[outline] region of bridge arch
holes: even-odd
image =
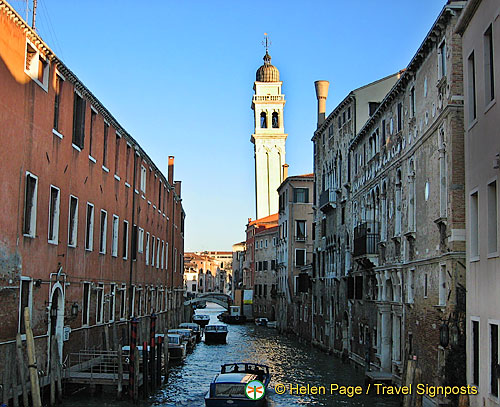
[[[221,306],[227,310],[229,310],[229,308],[232,303],[231,297],[229,295],[221,293],[206,293],[198,296],[190,300],[185,301],[183,305],[189,305],[198,304],[206,302],[212,302],[217,304]]]

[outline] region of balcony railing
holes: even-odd
[[[364,223],[354,228],[354,251],[353,253],[354,257],[369,255],[378,255],[378,244],[380,241],[379,227],[378,222],[371,222],[367,223]]]
[[[336,192],[332,189],[327,189],[329,190],[324,191],[320,194],[320,198],[319,207],[321,211],[326,212],[336,208],[337,200],[337,196]]]
[[[280,101],[284,100],[284,95],[254,95],[253,97],[253,101],[255,102],[268,101]]]

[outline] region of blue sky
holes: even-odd
[[[353,89],[398,71],[407,65],[445,4],[445,0],[317,1],[234,1],[229,0],[95,1],[38,0],[37,24],[38,32],[54,51],[100,100],[148,153],[166,175],[168,155],[175,155],[175,179],[182,181],[183,204],[186,211],[186,250],[230,250],[232,244],[244,239],[244,228],[248,217],[255,218],[253,145],[249,142],[253,127],[251,102],[255,72],[263,62],[264,49],[261,43],[265,31],[270,35],[272,63],[279,69],[287,101],[284,120],[287,134],[287,159],[290,175],[312,172],[312,136],[316,122],[315,79],[330,80],[327,114]],[[24,16],[25,1],[11,0],[14,7]]]

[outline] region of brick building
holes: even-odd
[[[128,322],[133,316],[140,320],[139,339],[147,338],[150,314],[158,314],[157,326],[160,331],[183,320],[183,290],[184,212],[181,201],[181,183],[174,180],[174,157],[168,158],[168,175],[164,175],[137,142],[48,46],[4,0],[0,5],[0,130],[2,170],[0,174],[0,191],[3,207],[0,219],[0,288],[2,329],[0,335],[0,365],[4,366],[3,355],[14,350],[16,333],[24,335],[23,308],[30,308],[39,370],[47,371],[47,358],[52,334],[57,337],[62,360],[71,352],[92,348],[103,348],[104,325],[112,324],[112,344],[128,343]]]

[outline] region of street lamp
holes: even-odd
[[[76,317],[78,314],[79,310],[79,306],[77,302],[74,302],[71,307],[71,315],[72,317]]]

